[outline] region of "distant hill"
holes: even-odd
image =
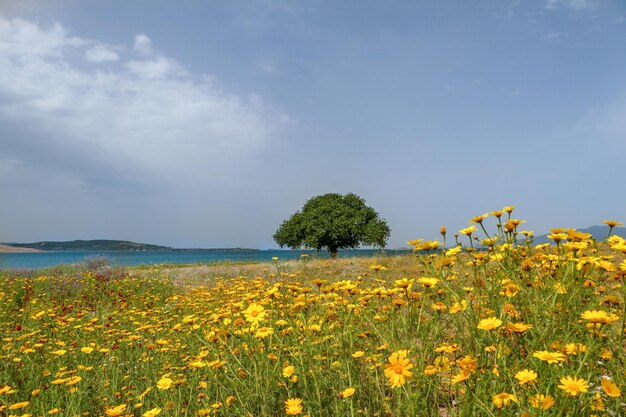
[[[583,229],[576,229],[578,231],[591,234],[596,240],[600,242],[604,241],[607,236],[609,229],[609,227],[605,225],[599,226],[593,226]],[[548,238],[546,234],[534,237],[533,244],[554,243],[554,241]],[[626,238],[626,227],[615,227],[610,235],[617,235]]]
[[[71,241],[45,241],[30,243],[11,243],[10,246],[21,248],[29,248],[47,251],[105,251],[109,250],[130,251],[148,251],[171,250],[172,248],[163,246],[116,240],[75,240]]]

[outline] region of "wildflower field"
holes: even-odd
[[[552,244],[533,245],[532,233],[521,230],[522,221],[511,218],[512,207],[471,219],[470,226],[451,237],[442,227],[442,241],[412,241],[415,251],[407,256],[360,259],[276,261],[266,265],[234,268],[234,273],[182,276],[176,268],[111,269],[99,268],[0,273],[0,416],[306,416],[624,416],[626,405],[620,391],[626,386],[625,317],[626,241],[614,235],[600,243],[574,229],[551,230]]]

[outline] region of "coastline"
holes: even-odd
[[[217,262],[239,263],[248,261],[259,262],[268,262],[281,265],[286,261],[291,261],[295,260],[307,263],[315,259],[323,259],[329,256],[327,252],[323,252],[292,250],[226,251],[196,250],[190,251],[46,251],[14,252],[12,247],[5,245],[4,252],[0,250],[0,270],[7,269],[34,269],[52,267],[62,264],[73,264],[84,263],[87,259],[95,257],[104,257],[113,266],[161,265],[202,264]],[[350,258],[355,257],[386,257],[396,255],[405,255],[408,251],[381,251],[369,249],[345,251],[340,252],[340,257]],[[303,253],[309,256],[303,258]]]
[[[30,248],[25,248],[17,247],[6,245],[1,245],[0,243],[0,253],[10,253],[31,252],[44,252],[41,250]]]

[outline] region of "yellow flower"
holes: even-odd
[[[506,329],[511,332],[514,333],[522,333],[531,328],[533,328],[533,324],[528,324],[521,322],[518,322],[514,323],[510,323],[506,325]]]
[[[529,383],[533,383],[537,380],[538,376],[536,372],[533,370],[523,369],[525,370],[520,371],[515,374],[515,378],[519,381],[520,385],[523,385]]]
[[[80,351],[86,354],[90,354],[89,353],[93,352],[94,349],[91,347],[83,347],[79,350],[82,350]]]
[[[423,277],[418,279],[418,282],[422,284],[423,286],[427,288],[433,287],[440,281],[436,278]]]
[[[602,387],[604,391],[608,396],[613,397],[620,397],[621,393],[621,391],[614,382],[608,379],[602,379],[601,382]]]
[[[447,353],[452,353],[460,349],[460,347],[458,344],[454,343],[455,344],[444,344],[436,348],[435,347],[435,352],[440,353],[444,352]]]
[[[173,384],[173,380],[168,377],[162,377],[157,383],[157,388],[163,390],[165,390],[170,389]]]
[[[247,321],[253,324],[257,324],[262,321],[264,321],[267,313],[263,306],[259,304],[255,303],[251,303],[248,307],[243,313]]]
[[[352,396],[355,392],[355,389],[351,387],[348,388],[344,390],[345,391],[340,392],[339,397],[342,398],[348,398]]]
[[[475,358],[470,355],[467,355],[457,360],[457,363],[461,369],[471,372],[476,371],[477,361]]]
[[[189,367],[195,369],[199,369],[207,366],[208,364],[207,362],[200,360],[195,360],[188,363]]]
[[[62,410],[59,408],[54,408],[52,409],[47,412],[47,414],[52,415],[59,413]]]
[[[13,410],[21,409],[24,408],[29,405],[30,402],[28,401],[23,401],[25,402],[20,402],[13,404],[8,407],[8,409]]]
[[[290,398],[285,401],[285,413],[288,415],[296,415],[301,414],[303,409],[302,404],[302,399],[298,398]]]
[[[496,244],[499,239],[496,237],[492,237],[494,238],[489,238],[481,240],[481,243],[486,246],[491,247],[492,247]]]
[[[489,213],[485,213],[482,215],[476,216],[472,218],[469,222],[470,223],[474,223],[481,224],[483,220],[487,218],[489,215]]]
[[[550,364],[558,363],[559,362],[565,361],[566,358],[564,354],[559,352],[539,351],[533,353],[533,357],[534,357],[547,362]]]
[[[438,368],[433,365],[428,365],[424,370],[424,374],[428,376],[434,375],[438,373],[439,372]]]
[[[364,351],[358,351],[354,352],[351,356],[354,358],[358,358],[362,357],[365,353]]]
[[[254,336],[259,339],[262,339],[269,336],[274,334],[274,329],[270,327],[262,327],[258,329],[257,330]]]
[[[462,251],[462,249],[460,246],[456,246],[456,247],[450,249],[445,252],[445,255],[448,256],[452,256],[456,255]]]
[[[589,349],[585,345],[578,343],[569,343],[565,345],[564,344],[563,349],[567,355],[575,355],[581,352],[585,352]]]
[[[433,364],[438,370],[439,371],[446,372],[450,370],[451,364],[450,360],[445,356],[441,355],[441,356],[436,357],[433,362]]]
[[[431,309],[432,309],[439,312],[444,312],[447,310],[447,306],[442,302],[436,302],[431,305]]]
[[[414,280],[412,280],[407,278],[403,278],[400,280],[396,280],[395,282],[395,286],[399,288],[403,288],[405,289],[411,287],[413,284]]]
[[[283,377],[287,378],[291,377],[294,373],[295,371],[295,367],[291,365],[287,365],[289,366],[285,366],[282,371]]]
[[[387,364],[384,373],[388,380],[392,388],[399,387],[406,383],[406,379],[411,377],[413,374],[409,371],[413,366],[410,361],[406,356],[409,352],[406,350],[400,350],[395,352],[388,358],[389,364]]]
[[[154,417],[161,413],[162,409],[158,407],[151,409],[142,414],[142,417]]]
[[[600,393],[595,393],[592,401],[591,408],[592,410],[601,411],[605,411],[605,407],[603,401],[602,402],[602,397]]]
[[[492,330],[501,326],[503,322],[499,319],[495,317],[489,317],[491,318],[482,319],[477,326],[477,328],[483,330],[488,331]]]
[[[472,225],[473,226],[459,230],[459,233],[462,234],[469,236],[471,236],[476,229],[476,227]]]
[[[468,301],[464,299],[459,302],[456,302],[451,305],[449,310],[452,315],[461,311],[465,311],[468,307]]]
[[[619,320],[618,316],[614,314],[610,314],[604,311],[598,310],[588,310],[581,314],[581,317],[589,322],[593,323],[597,323],[608,324],[615,321]]]
[[[501,408],[507,405],[511,402],[513,402],[517,403],[517,399],[515,395],[509,393],[503,392],[493,396],[492,400],[494,405],[498,408]]]
[[[76,384],[82,380],[82,377],[76,375],[71,377],[66,381],[66,385],[70,386]]]
[[[373,269],[376,273],[377,272],[381,270],[386,270],[386,267],[382,265],[378,264],[374,264],[376,265],[371,265],[370,264],[369,269]]]
[[[589,387],[588,383],[584,379],[573,377],[568,376],[560,379],[561,385],[557,386],[573,397],[580,393],[587,392]]]
[[[568,235],[565,233],[553,233],[547,235],[547,238],[554,240],[557,243],[561,242],[563,240],[567,239]]]
[[[64,355],[67,351],[62,349],[60,349],[58,350],[50,352],[55,355],[60,356]]]
[[[618,221],[612,220],[602,220],[602,224],[603,223],[607,225],[611,228],[613,228],[617,226],[623,226],[623,223]]]
[[[425,251],[436,250],[441,244],[439,241],[435,240],[433,241],[427,241],[417,244],[414,245],[414,251]]]
[[[530,398],[530,402],[533,407],[541,409],[546,410],[552,407],[555,403],[554,398],[550,395],[537,394]]]
[[[126,412],[127,406],[126,404],[121,404],[121,405],[114,407],[110,407],[105,410],[105,414],[110,417],[116,417],[122,415]]]
[[[466,380],[470,377],[471,374],[472,373],[466,370],[460,370],[458,374],[453,376],[450,381],[454,384],[465,381]]]

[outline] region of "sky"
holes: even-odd
[[[314,195],[355,192],[386,220],[392,231],[387,247],[404,247],[409,239],[438,239],[440,225],[452,232],[467,226],[471,217],[514,204],[514,217],[528,221],[523,226],[539,235],[554,227],[589,227],[605,219],[626,220],[626,3],[621,0],[475,0],[215,1],[0,0],[0,241],[21,243],[45,240],[116,239],[178,247],[223,247],[276,248],[272,236],[280,224]]]

